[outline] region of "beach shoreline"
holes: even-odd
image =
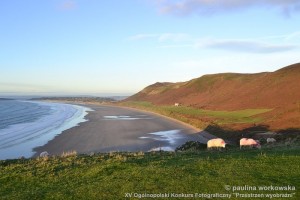
[[[41,146],[46,144],[64,131],[76,126],[81,122],[85,122],[84,118],[90,108],[83,106],[61,103],[53,103],[37,101],[23,100],[9,100],[4,104],[2,104],[3,111],[1,114],[2,127],[0,131],[0,159],[13,159],[23,157],[29,158],[34,155],[33,149],[38,146]]]
[[[80,154],[87,154],[99,152],[122,151],[148,151],[152,149],[164,149],[164,147],[170,147],[174,150],[178,146],[187,141],[196,140],[205,143],[209,138],[205,137],[205,134],[199,134],[200,131],[192,126],[171,118],[147,111],[120,106],[110,105],[106,105],[84,104],[75,102],[71,104],[87,107],[93,110],[85,116],[86,122],[80,123],[76,126],[64,131],[46,144],[32,149],[35,153],[33,157],[38,156],[41,152],[46,151],[53,155],[60,155],[65,152],[75,151]],[[165,131],[173,131],[172,133],[177,134],[176,142],[170,145],[170,141],[162,136],[156,134]],[[123,119],[111,120],[105,119],[106,116],[147,116],[143,118],[134,120],[127,120]]]
[[[152,111],[146,110],[141,109],[137,108],[130,107],[117,104],[111,105],[113,104],[107,103],[101,103],[89,102],[91,103],[83,102],[79,102],[61,101],[45,100],[43,101],[49,102],[60,103],[64,103],[73,105],[77,105],[86,107],[93,106],[106,106],[117,107],[122,108],[129,109],[140,112],[143,112],[155,115],[171,120],[175,122],[191,128],[198,132],[202,132],[203,130],[196,127],[192,125],[174,118],[158,113]]]

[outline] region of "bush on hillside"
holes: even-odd
[[[200,141],[189,141],[184,144],[178,147],[177,147],[175,151],[189,151],[202,150],[207,149],[207,145],[199,142]]]

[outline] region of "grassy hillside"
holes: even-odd
[[[172,106],[176,103],[181,103],[183,106],[198,109],[218,111],[236,111],[254,109],[260,109],[264,110],[268,109],[273,110],[260,115],[260,118],[264,118],[264,123],[268,125],[272,129],[300,128],[300,92],[299,88],[300,82],[300,64],[296,64],[281,69],[274,72],[268,72],[253,74],[245,74],[229,73],[206,75],[186,82],[176,83],[158,83],[148,86],[143,90],[127,99],[126,101],[135,102],[140,101],[145,102],[149,102],[157,106]]]
[[[263,118],[257,116],[263,113],[270,112],[272,109],[250,109],[231,111],[218,111],[201,109],[197,109],[192,107],[182,106],[177,107],[173,106],[159,106],[155,105],[150,102],[130,101],[120,103],[120,105],[155,112],[166,116],[171,117],[189,124],[201,129],[205,129],[209,124],[225,125],[232,124],[250,124],[259,123],[263,122]]]
[[[220,137],[232,143],[237,143],[243,137],[248,137],[260,140],[264,140],[269,137],[274,137],[277,141],[288,142],[293,140],[300,141],[300,128],[277,129],[275,133],[267,124],[267,115],[274,111],[270,109],[250,109],[231,111],[220,111],[208,110],[184,106],[164,106],[155,105],[150,102],[132,101],[120,102],[119,105],[148,111],[158,113],[178,120],[210,133],[218,137]]]
[[[81,155],[66,157],[57,157],[0,161],[0,199],[33,199],[130,199],[125,197],[125,193],[148,194],[166,193],[187,194],[203,193],[208,194],[212,193],[229,194],[238,193],[245,194],[256,193],[265,195],[270,194],[289,194],[293,196],[287,199],[300,199],[299,191],[258,191],[258,186],[293,186],[299,189],[300,165],[299,146],[281,146],[279,147],[265,147],[261,150],[240,150],[235,148],[224,151],[209,151],[205,150],[199,151],[175,153],[159,152],[145,153],[121,153],[99,154],[93,156]],[[233,191],[234,186],[246,186],[257,187],[257,191]],[[254,198],[258,200],[267,198]],[[159,198],[163,199],[173,199],[171,198]],[[131,199],[140,199],[136,197]]]

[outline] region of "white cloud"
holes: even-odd
[[[293,44],[293,39],[300,37],[300,32],[296,32],[294,33],[277,36],[270,36],[261,38],[251,39],[230,39],[208,38],[192,38],[189,34],[181,33],[174,33],[152,34],[139,34],[129,37],[129,40],[139,40],[154,39],[154,43],[155,42],[159,43],[159,48],[183,48],[206,49],[218,49],[230,51],[252,53],[269,53],[290,51],[299,48],[299,42],[294,42]],[[267,40],[271,39],[274,39],[274,38],[278,39],[277,43],[271,42]]]
[[[288,41],[291,40],[296,39],[300,39],[300,31],[296,32],[289,34],[284,37],[284,39]]]
[[[257,6],[267,8],[275,9],[280,11],[288,15],[293,12],[297,12],[300,11],[300,0],[157,0],[156,3],[161,13],[180,15],[189,15],[195,13],[205,15],[209,15],[222,12],[234,11],[246,9]]]
[[[269,53],[280,52],[289,51],[298,48],[298,46],[293,44],[275,44],[264,42],[253,40],[230,39],[229,39],[208,39],[204,40],[200,40],[196,45],[196,47],[201,48],[208,48],[221,49],[231,51],[241,52],[256,53]]]

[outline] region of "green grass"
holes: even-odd
[[[0,199],[32,199],[126,199],[124,193],[234,193],[224,189],[224,185],[239,186],[270,186],[283,186],[290,185],[300,189],[300,165],[299,146],[293,147],[267,148],[260,150],[246,150],[232,149],[225,151],[207,151],[172,153],[163,152],[149,153],[121,153],[99,154],[93,156],[81,155],[66,157],[52,157],[48,159],[31,159],[0,161]],[[295,191],[271,191],[263,192],[252,191],[252,193],[295,193]],[[298,195],[287,199],[300,199],[299,193]],[[251,193],[251,191],[240,191],[240,193]]]
[[[219,125],[237,123],[246,123],[250,124],[263,122],[262,118],[256,115],[271,111],[271,109],[249,109],[233,111],[216,111],[200,109],[190,107],[182,106],[177,107],[173,106],[156,106],[149,102],[139,101],[132,101],[130,102],[123,102],[122,105],[142,109],[159,113],[177,119],[195,126],[199,128],[204,128],[207,124],[201,119],[206,119],[206,121],[209,121]]]

